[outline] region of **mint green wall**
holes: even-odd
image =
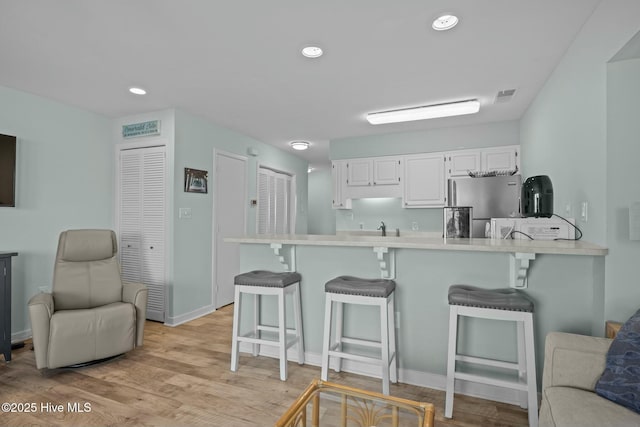
[[[259,164],[296,174],[298,206],[296,232],[307,233],[307,162],[295,156],[249,137],[211,123],[180,110],[175,110],[175,160],[174,164],[175,182],[173,182],[174,200],[174,244],[172,304],[170,316],[177,317],[197,310],[212,303],[212,231],[213,193],[215,186],[213,171],[213,150],[215,149],[248,157],[248,199],[256,199],[256,169]],[[184,193],[183,188],[183,176],[185,167],[205,170],[209,171],[209,192],[205,194]],[[247,233],[255,233],[255,208],[248,208]],[[188,220],[178,218],[177,212],[180,207],[190,207],[192,211],[192,218]],[[248,156],[247,149],[251,147],[257,148],[260,154],[256,157]]]
[[[474,125],[433,129],[420,131],[346,138],[331,140],[330,145],[330,160],[341,159],[430,152],[509,145],[514,145],[519,143],[518,121],[506,121]]]
[[[603,245],[607,243],[606,228],[607,150],[607,114],[606,81],[607,63],[615,54],[640,28],[640,2],[624,2],[613,0],[603,0],[568,50],[560,63],[521,120],[521,129],[522,169],[525,176],[544,174],[550,176],[554,187],[554,206],[556,213],[577,217],[577,225],[583,229],[585,240]],[[585,201],[589,203],[588,222],[579,221],[580,204]]]
[[[640,286],[635,268],[640,256],[640,241],[629,241],[629,206],[635,202],[640,202],[640,170],[637,163],[640,158],[640,126],[638,102],[640,98],[640,59],[633,59],[609,64],[607,71],[607,202],[607,243],[610,251],[607,259],[606,270],[607,293],[605,312],[608,319],[624,321],[640,308]]]
[[[637,77],[630,75],[633,71],[621,63],[607,66],[607,62],[640,30],[640,2],[625,2],[614,0],[603,0],[580,32],[560,63],[521,120],[522,169],[525,175],[546,174],[551,177],[554,187],[555,211],[579,218],[581,201],[589,202],[588,223],[578,220],[577,224],[583,229],[585,240],[611,247],[611,252],[606,258],[605,317],[624,321],[639,307],[636,275],[631,266],[636,260],[626,250],[634,247],[633,243],[625,242],[624,233],[626,218],[624,208],[633,199],[636,168],[631,165],[637,154],[637,116],[623,123],[627,116],[619,116],[618,111],[624,110],[630,100],[619,95],[627,89],[622,80],[607,78],[607,72],[616,74],[632,86],[628,90],[637,96]],[[614,98],[607,91],[613,91],[617,94]],[[613,111],[607,111],[609,102]]]
[[[406,209],[402,207],[401,198],[374,198],[370,199],[352,199],[352,210],[335,210],[336,230],[359,230],[361,223],[364,230],[376,230],[379,226],[381,221],[384,221],[389,235],[395,232],[396,227],[402,232],[412,230],[413,222],[418,226],[416,231],[441,232],[443,224],[443,209]]]
[[[12,331],[15,338],[24,338],[31,335],[27,309],[27,300],[43,286],[50,289],[58,237],[61,231],[74,228],[113,228],[113,148],[111,142],[111,121],[107,118],[39,97],[0,86],[0,133],[17,136],[17,162],[16,185],[17,204],[15,208],[0,207],[0,251],[17,251],[20,255],[13,260]]]
[[[314,170],[308,174],[308,234],[335,234],[336,230],[336,219],[334,211],[331,206],[333,198],[332,191],[332,184],[331,169],[324,170]]]

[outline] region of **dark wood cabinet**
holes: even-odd
[[[19,255],[14,252],[0,252],[0,350],[7,362],[11,360],[11,273],[12,257]]]

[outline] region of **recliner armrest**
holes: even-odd
[[[123,282],[122,301],[133,304],[136,309],[136,346],[143,346],[144,326],[146,315],[146,311],[148,295],[148,288],[144,285],[139,283],[135,283]]]
[[[32,337],[37,368],[40,369],[48,367],[47,359],[49,343],[50,321],[55,309],[53,295],[49,293],[38,293],[31,298],[28,303],[29,313],[31,323]]]
[[[542,393],[547,387],[560,386],[573,387],[593,391],[596,383],[604,371],[607,353],[612,341],[611,339],[558,332],[551,332],[546,336],[544,368],[542,382]]]

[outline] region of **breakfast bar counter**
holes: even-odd
[[[433,236],[394,236],[354,235],[345,233],[337,235],[264,235],[225,238],[226,242],[238,243],[240,247],[240,273],[253,270],[296,271],[302,275],[301,290],[306,363],[319,366],[321,361],[324,308],[324,284],[337,276],[348,275],[367,278],[386,277],[396,280],[396,320],[400,382],[409,383],[444,390],[446,370],[449,308],[447,297],[448,287],[453,284],[466,284],[492,289],[510,287],[521,288],[534,302],[535,343],[538,377],[541,377],[545,336],[550,330],[602,336],[604,332],[604,285],[606,248],[583,241],[545,241],[474,239],[445,239]],[[514,361],[518,350],[511,345],[515,342],[515,324],[478,319],[464,319],[459,325],[459,349],[485,357]],[[379,337],[378,313],[370,307],[351,307],[345,314],[346,335]],[[491,386],[478,386],[461,382],[459,392],[517,404],[513,391]],[[343,370],[377,376],[377,368],[346,360]],[[277,313],[276,308],[263,311],[263,320],[276,322],[268,313]]]

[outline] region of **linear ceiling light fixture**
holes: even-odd
[[[410,108],[380,112],[370,113],[366,116],[368,122],[373,125],[411,121],[437,118],[461,115],[477,113],[480,107],[480,102],[476,99],[447,103]]]

